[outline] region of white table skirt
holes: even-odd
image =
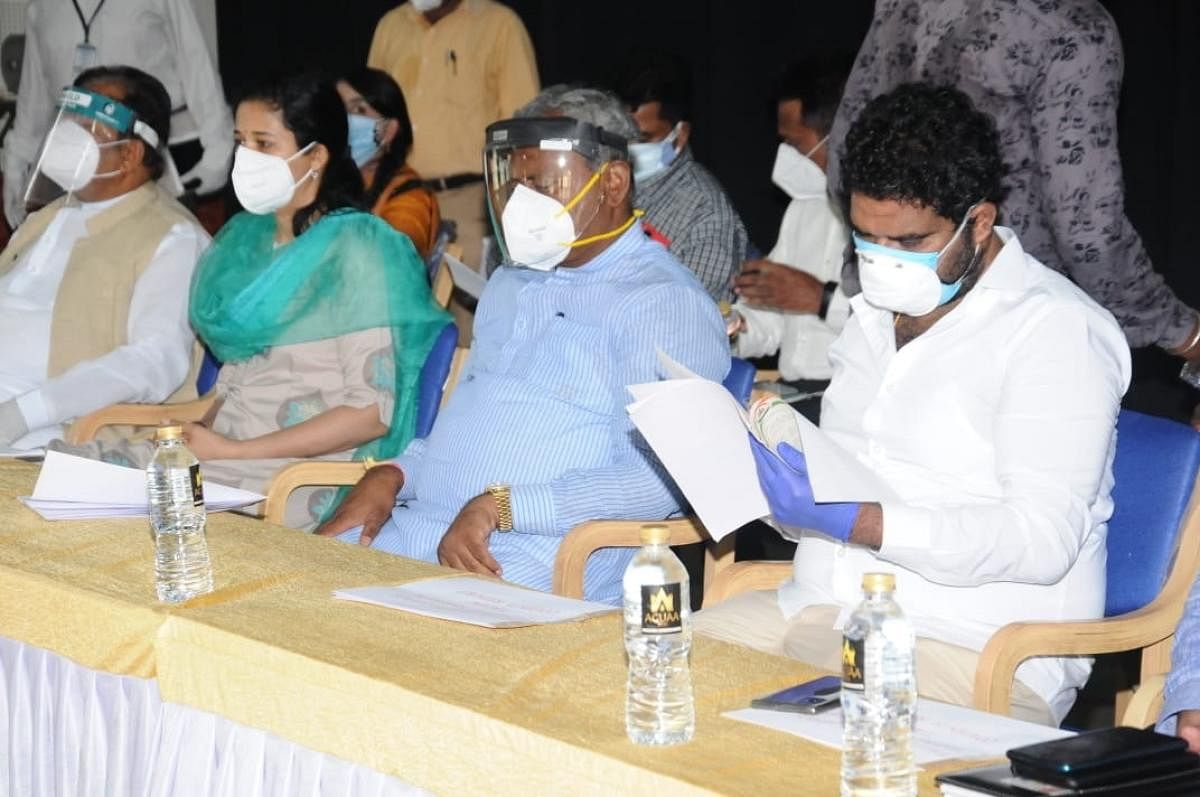
[[[422,795],[426,792],[364,766],[310,750],[276,736],[194,708],[162,702],[155,681],[94,671],[46,650],[0,636],[0,793],[17,797],[65,797],[73,795],[216,797],[255,797],[261,795],[344,795],[363,796]]]

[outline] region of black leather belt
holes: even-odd
[[[424,181],[427,188],[433,191],[437,192],[455,189],[470,184],[483,181],[483,175],[472,173],[462,173],[444,177],[427,179]]]

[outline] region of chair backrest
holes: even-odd
[[[722,383],[730,393],[744,405],[748,404],[754,384],[757,369],[748,361],[737,357],[732,357],[729,371]]]
[[[414,435],[418,438],[426,437],[430,432],[441,404],[443,390],[455,351],[458,338],[457,326],[452,322],[447,324],[439,334],[423,366],[419,377],[415,431]]]
[[[442,263],[443,256],[455,230],[454,222],[447,220],[441,220],[434,242],[426,259],[427,272],[431,283],[439,267]]]
[[[1117,424],[1117,442],[1114,466],[1114,513],[1107,526],[1107,584],[1105,616],[1114,616],[1138,609],[1149,603],[1159,594],[1171,570],[1179,540],[1179,535],[1200,467],[1200,434],[1185,424],[1122,409]]]
[[[205,396],[214,386],[218,377],[221,364],[207,347],[204,347],[204,355],[197,376],[196,387],[198,396]]]

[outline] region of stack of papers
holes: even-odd
[[[42,459],[45,454],[45,449],[40,447],[31,449],[24,449],[6,448],[0,447],[0,459],[15,459],[31,461],[37,461]]]
[[[878,502],[895,500],[895,494],[872,470],[789,406],[773,407],[775,427],[783,426],[778,412],[790,413],[794,431],[767,433],[758,416],[753,420],[723,385],[701,378],[659,351],[660,359],[668,380],[626,387],[636,400],[626,407],[631,419],[688,500],[710,535],[717,541],[746,523],[770,514],[759,484],[747,432],[755,433],[772,447],[781,439],[786,439],[805,452],[815,499],[819,502]]]
[[[145,471],[69,455],[60,452],[48,451],[32,495],[20,499],[24,504],[47,520],[148,516],[149,511]],[[223,511],[251,505],[264,500],[263,495],[206,481],[203,485],[206,509],[210,512]]]
[[[1003,758],[1007,750],[1015,747],[1072,736],[1072,732],[922,698],[918,699],[916,724],[912,742],[915,762],[921,764],[950,759],[980,759]],[[842,745],[842,712],[840,708],[812,715],[757,709],[745,709],[724,713],[725,717],[796,735],[821,744],[840,749]]]
[[[487,282],[487,277],[449,254],[444,255],[448,264],[454,285],[476,299],[480,298]]]
[[[491,628],[507,628],[574,621],[617,611],[617,607],[549,594],[492,580],[464,576],[430,579],[397,586],[382,586],[337,590],[332,597],[400,610],[424,616]]]

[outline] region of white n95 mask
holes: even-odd
[[[971,206],[946,246],[935,252],[911,252],[868,242],[856,234],[852,235],[858,262],[860,283],[865,300],[877,308],[914,317],[922,316],[952,300],[959,292],[964,280],[978,262],[978,247],[972,262],[953,283],[944,283],[936,272],[940,258],[961,234],[975,207]]]
[[[243,146],[237,148],[231,175],[231,181],[238,200],[247,211],[260,215],[272,213],[288,204],[294,195],[296,187],[303,181],[316,176],[316,170],[309,170],[299,182],[294,179],[288,163],[311,148],[317,142],[311,142],[288,158],[262,153]]]
[[[500,215],[505,245],[512,262],[540,271],[549,271],[565,259],[578,236],[571,214],[563,204],[552,198],[518,183]]]
[[[68,120],[60,120],[51,131],[39,167],[43,173],[66,191],[70,192],[79,190],[96,178],[116,176],[119,170],[97,174],[101,148],[127,143],[122,140],[98,144],[90,132],[76,122]]]
[[[779,144],[772,174],[772,182],[794,199],[802,199],[825,196],[827,192],[827,182],[826,175],[810,156],[828,140],[826,135],[806,154],[802,154],[791,145],[785,142]]]

